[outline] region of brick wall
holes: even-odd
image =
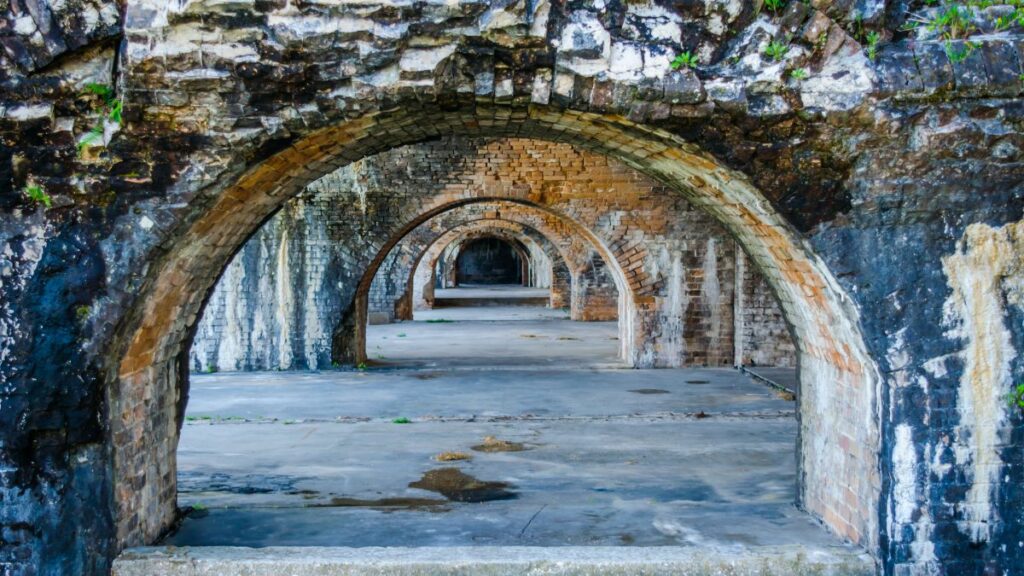
[[[189,362],[194,370],[237,370],[322,368],[331,364],[331,342],[348,319],[358,286],[367,276],[367,322],[376,323],[407,319],[412,308],[425,302],[421,287],[416,293],[413,266],[435,263],[443,253],[435,250],[424,261],[420,259],[453,228],[476,221],[503,221],[519,226],[518,238],[533,235],[534,241],[547,243],[550,259],[564,259],[570,274],[569,290],[553,298],[569,308],[573,320],[611,320],[620,317],[619,291],[613,265],[655,302],[636,358],[648,353],[654,364],[728,366],[734,362],[734,242],[708,216],[638,172],[602,157],[564,145],[524,139],[500,140],[449,139],[441,143],[410,146],[368,159],[321,179],[277,215],[241,249],[218,284],[199,325]],[[788,334],[777,329],[781,314],[766,285],[748,265],[745,302],[757,304],[744,309],[744,336],[749,341],[770,334],[775,353],[758,356],[765,365],[792,365],[792,358],[780,350],[787,346]],[[397,201],[430,206],[432,186],[434,198],[471,193],[486,198],[507,196],[511,200],[488,200],[450,208],[403,232],[418,217],[414,212],[396,210]],[[458,244],[451,233],[437,248],[449,248],[445,269],[455,262]],[[611,264],[602,257],[589,234],[614,248]],[[372,260],[390,244],[374,270]],[[546,210],[535,209],[523,200],[541,203]],[[760,340],[748,348],[770,346]],[[566,216],[546,212],[555,207]]]
[[[749,262],[743,253],[739,252],[736,259],[736,284],[741,287],[736,296],[736,306],[735,331],[737,342],[735,348],[735,363],[740,365],[761,366],[796,367],[796,350],[783,314],[763,277],[748,268]]]

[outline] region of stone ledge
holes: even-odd
[[[870,556],[854,548],[841,546],[826,549],[796,546],[741,548],[693,547],[572,547],[452,547],[418,548],[273,547],[263,548],[217,547],[157,547],[129,549],[120,555],[113,565],[113,576],[240,576],[365,575],[412,576],[450,574],[498,575],[610,575],[773,576],[797,576],[803,574],[848,576],[876,574],[875,563]]]

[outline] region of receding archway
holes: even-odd
[[[414,233],[406,237],[388,254],[373,281],[370,291],[368,318],[372,321],[375,313],[388,321],[412,320],[414,311],[430,309],[435,279],[441,288],[444,277],[429,278],[430,274],[424,274],[420,284],[416,284],[416,263],[420,261],[427,244]],[[503,239],[521,250],[525,258],[522,272],[524,286],[544,288],[552,288],[553,270],[566,267],[560,251],[545,237],[531,228],[505,221],[490,221],[490,225],[478,224],[486,221],[478,220],[472,224],[466,223],[459,226],[480,226],[478,230],[465,232],[464,237],[477,237],[490,234]],[[551,296],[556,297],[557,290]]]
[[[838,534],[865,545],[876,543],[879,481],[877,464],[879,433],[874,369],[857,330],[857,315],[824,264],[740,173],[730,170],[668,133],[639,126],[619,117],[540,106],[515,110],[480,106],[448,111],[398,108],[390,112],[364,116],[306,137],[240,176],[212,187],[211,203],[196,213],[187,226],[168,241],[167,255],[154,264],[137,304],[121,327],[111,358],[110,406],[119,545],[152,541],[175,517],[174,452],[183,403],[190,332],[217,277],[233,253],[263,220],[307,183],[337,167],[377,151],[444,134],[520,135],[566,141],[616,158],[661,181],[718,219],[737,239],[767,279],[782,306],[798,346],[802,381],[800,465],[802,504]],[[643,322],[646,302],[640,300],[637,312]]]
[[[457,237],[454,228],[439,234],[424,226],[440,216],[449,213],[459,216],[458,211],[477,206],[492,219],[528,225],[559,247],[560,257],[567,263],[572,278],[578,278],[586,266],[593,264],[592,252],[596,254],[615,284],[617,313],[619,324],[620,355],[630,364],[637,364],[644,354],[642,335],[647,328],[642,319],[643,302],[652,299],[648,293],[651,286],[640,283],[641,275],[628,270],[637,268],[636,250],[634,246],[619,245],[614,253],[597,234],[569,216],[523,199],[508,199],[485,196],[433,208],[427,213],[418,215],[388,238],[362,274],[349,307],[334,330],[335,358],[356,364],[366,362],[366,326],[368,318],[369,293],[374,279],[387,256],[403,239],[411,236],[431,238],[431,244],[414,261],[412,270],[418,270],[424,257],[429,253],[428,262],[435,262],[441,251]]]
[[[493,236],[479,238],[462,245],[455,257],[454,268],[457,284],[521,284],[524,278],[523,267],[528,261],[524,256],[524,249],[505,240]]]

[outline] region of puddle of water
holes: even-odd
[[[489,453],[506,452],[517,452],[527,450],[527,448],[524,444],[498,439],[492,436],[486,436],[482,444],[477,445],[470,447],[476,451]]]
[[[662,389],[648,388],[643,388],[641,389],[637,389],[629,390],[629,392],[639,394],[647,395],[662,394],[667,394],[671,392]]]
[[[246,474],[237,476],[224,473],[180,472],[178,476],[178,485],[179,493],[190,494],[208,493],[210,492],[246,495],[280,493],[297,493],[293,485],[304,478],[279,475]]]
[[[513,499],[518,495],[505,489],[510,486],[503,482],[480,481],[456,468],[444,468],[427,471],[419,481],[410,483],[408,487],[421,489],[439,493],[451,501],[476,503],[489,501]]]

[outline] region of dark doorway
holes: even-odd
[[[522,257],[509,243],[494,237],[475,240],[470,243],[460,251],[456,264],[458,284],[522,284]]]

